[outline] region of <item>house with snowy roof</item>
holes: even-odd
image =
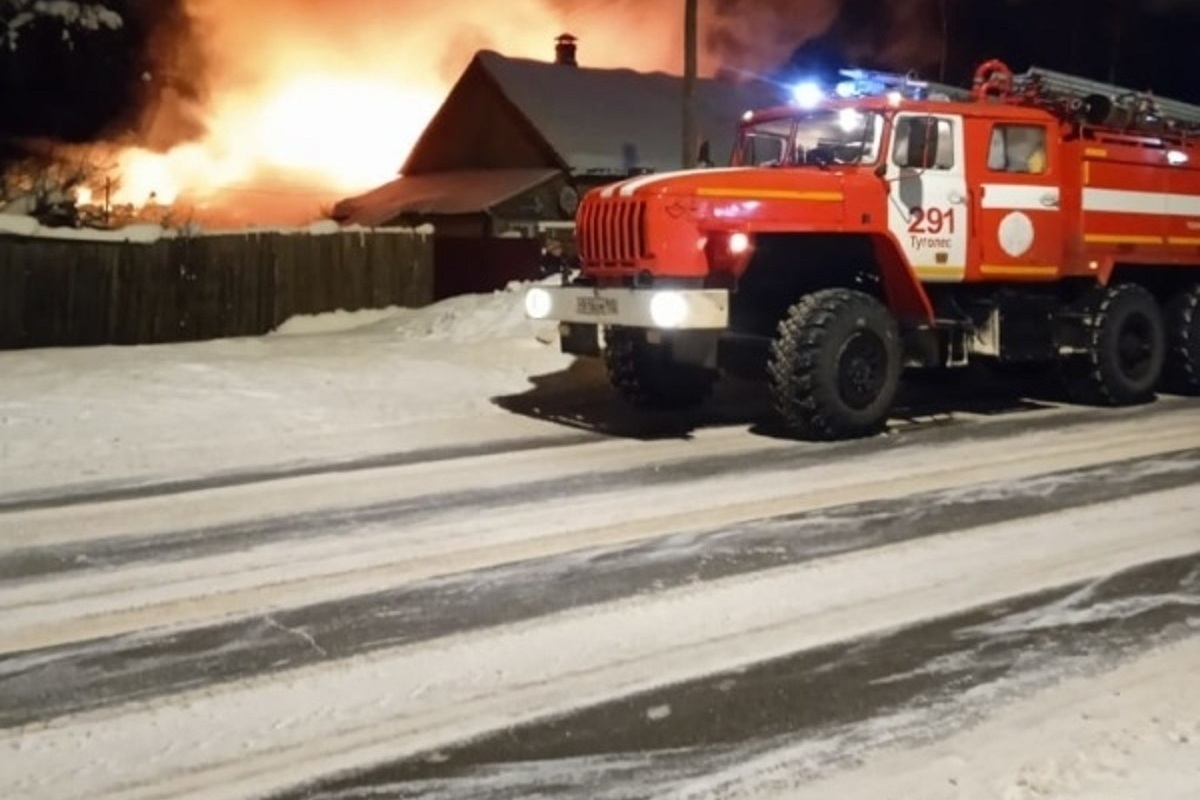
[[[581,67],[577,64],[574,37],[559,36],[554,62],[512,58],[487,50],[476,53],[415,145],[396,180],[335,205],[333,218],[344,224],[376,227],[433,223],[436,233],[439,283],[438,295],[489,288],[522,275],[520,267],[535,265],[539,232],[571,222],[580,198],[588,189],[635,174],[678,169],[682,162],[681,107],[684,79],[670,74]],[[697,131],[715,161],[723,162],[732,149],[737,123],[746,110],[777,104],[784,99],[779,88],[763,83],[742,83],[721,79],[699,79],[695,88]],[[453,263],[470,264],[470,276],[453,267]],[[449,272],[460,273],[461,281],[449,280]]]

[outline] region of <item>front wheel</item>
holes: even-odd
[[[897,323],[884,306],[870,295],[847,289],[828,289],[808,295],[794,305],[779,326],[777,338],[772,345],[768,365],[768,374],[776,409],[790,429],[805,439],[834,440],[867,437],[883,430],[899,384],[901,368],[901,350]]]
[[[698,406],[704,402],[712,392],[718,374],[713,370],[674,361],[668,346],[649,344],[644,330],[614,327],[606,331],[605,361],[610,383],[622,398],[636,407],[649,410],[679,410]]]

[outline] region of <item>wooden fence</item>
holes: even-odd
[[[150,243],[87,241],[0,237],[0,349],[97,344],[142,344],[259,335],[269,332],[292,315],[393,306],[419,307],[433,301],[433,236],[406,231],[318,234],[257,233],[173,238]]]

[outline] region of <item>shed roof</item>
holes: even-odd
[[[386,224],[402,214],[434,214],[457,215],[483,212],[552,178],[559,172],[551,169],[511,169],[507,170],[467,170],[404,176],[361,195],[341,201],[334,207],[333,218],[345,224],[376,226]]]

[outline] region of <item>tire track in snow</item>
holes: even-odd
[[[1189,555],[887,632],[832,645],[576,711],[558,719],[500,732],[429,757],[395,763],[358,775],[318,783],[272,800],[351,800],[373,796],[385,786],[389,799],[451,800],[468,796],[507,800],[536,796],[550,784],[556,800],[638,799],[671,796],[724,796],[722,790],[767,784],[775,796],[786,795],[881,748],[951,735],[991,708],[1072,676],[1106,670],[1125,659],[1193,636],[1200,628],[1200,555]]]
[[[431,448],[318,463],[303,463],[248,470],[231,471],[182,479],[154,481],[125,481],[113,484],[103,483],[46,490],[27,491],[0,497],[0,514],[63,508],[91,504],[162,497],[201,491],[251,485],[295,478],[340,474],[493,455],[565,447],[605,440],[600,433],[567,433],[553,436],[509,439],[481,444]]]
[[[531,504],[516,503],[413,527],[380,527],[272,545],[176,563],[135,565],[124,569],[58,577],[0,588],[0,653],[34,649],[158,627],[196,626],[223,616],[243,616],[385,590],[417,581],[591,548],[626,546],[630,543],[872,499],[884,499],[987,481],[998,481],[1173,451],[1189,446],[1200,447],[1200,427],[1181,429],[1179,416],[1169,415],[1052,431],[1036,431],[997,441],[995,449],[982,449],[975,437],[962,437],[948,444],[891,447],[861,459],[841,458],[805,469],[781,469],[764,473],[721,475],[641,492],[612,492]]]
[[[655,540],[618,549],[587,550],[414,583],[406,587],[180,631],[146,632],[0,657],[0,727],[9,727],[188,689],[360,655],[620,600],[647,590],[662,591],[764,571],[978,526],[1091,506],[1115,496],[1131,497],[1200,483],[1199,449],[1163,456],[885,500],[858,503]]]
[[[807,468],[724,475],[641,491],[623,491],[538,503],[497,507],[484,514],[472,512],[423,526],[372,529],[247,549],[243,552],[172,563],[150,564],[0,587],[0,653],[36,649],[153,628],[194,627],[214,618],[242,616],[376,592],[418,581],[581,550],[608,547],[846,504],[1079,468],[1200,445],[1200,427],[1182,430],[1175,415],[1112,422],[1101,430],[1090,426],[1035,432],[998,441],[983,461],[978,440],[968,436],[947,444],[888,448],[863,459],[837,459]]]
[[[70,717],[0,735],[0,752],[19,754],[0,775],[0,796],[141,800],[258,797],[319,779],[433,751],[507,727],[558,717],[570,711],[886,631],[1200,551],[1194,520],[1200,511],[1200,496],[1187,487],[858,551],[801,564],[632,597],[610,603],[291,671],[283,678],[268,675]],[[1144,521],[1154,518],[1154,535],[1146,535]]]
[[[960,438],[962,431],[944,428],[880,439],[817,445],[762,443],[735,430],[713,438],[718,447],[701,448],[682,442],[653,446],[624,443],[614,450],[628,461],[619,468],[597,469],[609,463],[594,446],[602,441],[593,437],[582,441],[565,440],[539,446],[537,440],[525,440],[510,448],[385,465],[368,460],[346,468],[320,467],[292,474],[260,473],[256,479],[159,485],[146,492],[132,489],[130,495],[106,494],[94,502],[158,498],[165,494],[192,493],[287,478],[320,476],[346,472],[370,472],[367,481],[401,483],[419,481],[421,472],[384,470],[384,466],[428,465],[451,461],[446,466],[464,476],[476,471],[503,470],[512,455],[530,453],[539,460],[572,455],[579,467],[565,468],[561,474],[486,488],[457,488],[431,493],[417,493],[400,499],[180,530],[132,535],[118,535],[15,549],[0,555],[0,582],[31,579],[50,574],[119,567],[140,562],[166,562],[236,551],[248,546],[331,535],[378,523],[418,525],[447,512],[482,511],[508,501],[539,502],[565,495],[573,497],[710,478],[723,474],[811,467],[833,458],[852,458],[918,443],[924,446]],[[980,427],[972,433],[980,443],[1011,435],[1016,423],[1010,420]],[[1101,424],[1090,416],[1058,415],[1039,424],[1059,428]],[[76,506],[73,500],[55,506],[9,507],[10,514]],[[138,504],[122,505],[118,517],[123,521],[140,514]],[[7,524],[18,528],[30,524],[26,518],[10,517]],[[58,524],[79,525],[79,515],[72,514]],[[219,493],[210,499],[213,505],[225,501]],[[50,525],[40,513],[39,527]],[[0,523],[6,507],[0,502]]]
[[[328,465],[260,475],[254,479],[210,482],[208,477],[118,495],[98,494],[82,508],[74,503],[0,507],[0,545],[10,551],[0,556],[0,580],[49,572],[123,563],[140,557],[121,550],[146,550],[157,541],[164,546],[160,558],[170,558],[170,546],[188,551],[197,541],[216,542],[243,532],[271,535],[293,528],[302,531],[320,524],[335,525],[358,512],[376,519],[394,509],[401,513],[418,498],[432,507],[470,500],[473,491],[484,501],[491,486],[503,497],[519,485],[557,480],[576,481],[575,488],[586,488],[589,476],[598,484],[624,470],[680,468],[686,461],[698,466],[694,478],[723,471],[806,466],[836,458],[853,457],[919,444],[929,446],[974,437],[982,443],[1036,429],[1062,430],[1139,418],[1195,415],[1193,406],[1166,401],[1147,415],[1144,410],[1051,408],[965,422],[916,424],[884,437],[852,442],[805,444],[753,435],[740,428],[717,428],[674,440],[645,441],[588,437],[583,444],[570,440],[538,446],[539,439],[520,440],[515,448],[483,447],[484,452],[458,457],[421,458],[386,467],[371,459],[347,469]],[[209,520],[200,526],[178,529],[179,519]],[[410,491],[412,485],[433,482],[438,488]],[[529,465],[541,462],[555,466],[532,471]],[[384,484],[384,489],[364,490],[370,484]],[[88,552],[83,542],[94,542],[94,552]]]

